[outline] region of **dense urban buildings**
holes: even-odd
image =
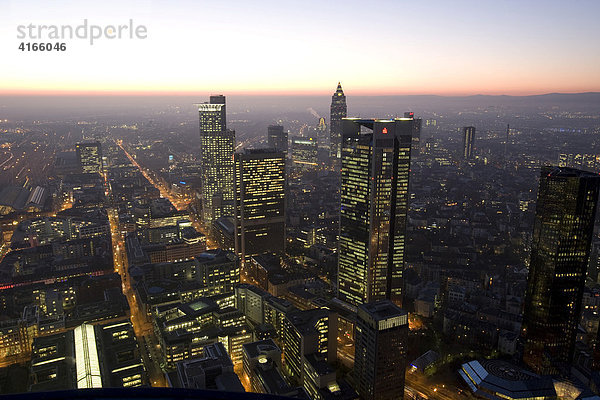
[[[357,112],[382,119],[343,118],[339,165],[331,162],[330,132],[323,116],[329,110],[329,98],[296,97],[274,104],[237,97],[212,96],[208,103],[192,106],[188,97],[182,104],[124,113],[51,120],[7,120],[0,110],[0,393],[94,386],[121,388],[144,386],[221,391],[220,396],[243,396],[244,391],[314,400],[348,400],[390,398],[457,400],[461,398],[576,400],[596,398],[600,385],[600,235],[592,212],[600,169],[598,108],[543,96],[527,108],[523,99],[488,105],[487,99],[411,98],[355,96]],[[77,143],[101,145],[100,170],[84,173],[76,148]],[[463,127],[477,125],[477,153],[464,160]],[[288,132],[292,137],[289,153],[283,148]]]
[[[390,120],[348,118],[343,120],[342,154],[341,161],[341,197],[338,284],[338,295],[340,299],[356,306],[361,304],[383,299],[390,299],[398,305],[402,305],[403,275],[405,259],[405,240],[408,205],[408,192],[413,125],[413,118],[402,118]]]
[[[99,325],[83,324],[70,331],[53,335],[40,337],[34,340],[31,370],[32,377],[30,391],[44,391],[66,389],[83,389],[109,387],[133,387],[147,385],[147,375],[143,365],[135,336],[130,322],[125,321]]]
[[[600,186],[600,175],[564,167],[543,167],[541,171],[535,215],[535,219],[523,324],[523,333],[525,340],[523,359],[534,371],[544,374],[561,373],[568,369],[573,357],[589,258]]]
[[[343,128],[342,119],[347,116],[347,110],[346,97],[339,81],[336,91],[332,96],[332,100],[330,108],[330,159],[339,161],[341,156],[341,152]]]
[[[235,146],[235,131],[227,129],[225,95],[211,96],[208,103],[197,104],[200,122],[200,160],[202,175],[202,200],[203,222],[210,227],[211,222],[223,216],[233,216],[233,182],[234,168],[233,157]]]

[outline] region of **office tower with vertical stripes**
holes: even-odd
[[[400,306],[402,302],[403,282],[403,272],[405,260],[405,235],[408,205],[408,190],[410,166],[410,155],[414,118],[399,118],[391,120],[346,118],[343,122],[341,169],[341,199],[338,274],[338,295],[340,299],[355,306],[374,301],[388,299]]]
[[[466,160],[471,160],[474,156],[474,148],[475,136],[476,128],[473,126],[463,127],[463,158]]]

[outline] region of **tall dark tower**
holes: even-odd
[[[472,126],[468,126],[463,128],[463,157],[465,160],[469,160],[473,158],[474,152],[475,131],[477,130]]]
[[[200,148],[201,148],[200,161],[202,173],[202,219],[204,224],[210,227],[212,222],[222,216],[233,216],[234,185],[233,181],[234,167],[233,157],[235,145],[235,131],[226,129],[226,114],[225,95],[210,96],[210,102],[197,104],[199,112]]]
[[[341,156],[342,119],[347,116],[347,109],[346,98],[342,89],[340,81],[338,84],[336,91],[333,95],[330,110],[330,158],[335,161],[339,160]]]
[[[405,112],[404,115],[405,118],[413,118],[414,120],[412,139],[412,143],[411,156],[414,157],[420,155],[421,144],[420,137],[421,139],[422,118],[414,118],[414,112]]]
[[[561,366],[567,365],[572,361],[589,256],[600,185],[600,175],[569,168],[551,167],[543,167],[541,172],[535,217],[531,258],[525,302],[525,309],[522,332],[524,340],[523,360],[535,371],[542,374],[550,374],[559,372]]]
[[[357,306],[364,303],[385,299],[391,300],[399,306],[402,302],[406,220],[407,216],[411,142],[414,122],[412,118],[400,118],[389,120],[346,118],[343,122],[341,169],[341,199],[338,277],[338,295],[341,300]]]
[[[506,135],[504,147],[504,165],[506,169],[506,167],[508,163],[508,155],[507,157],[508,146],[510,131],[510,126],[511,125],[507,124],[506,133]]]
[[[284,153],[288,153],[288,132],[284,131],[284,127],[280,125],[268,125],[268,146],[279,151],[283,151]]]
[[[389,301],[386,300],[359,306],[357,316],[356,331],[354,375],[356,382],[356,388],[362,400],[393,400],[402,399],[404,395],[404,372],[406,365],[406,358],[408,334],[408,313]]]

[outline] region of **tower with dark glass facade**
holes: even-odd
[[[411,156],[414,157],[420,155],[421,143],[421,138],[422,118],[414,118],[414,112],[405,112],[404,115],[405,118],[413,118],[414,120],[412,139],[412,143]]]
[[[285,153],[273,149],[246,149],[243,153],[235,153],[235,248],[236,252],[244,264],[249,261],[250,257],[266,252],[283,253],[285,246]]]
[[[227,129],[226,122],[226,106],[225,95],[210,96],[210,102],[197,104],[199,112],[200,144],[200,155],[202,191],[202,218],[205,225],[210,226],[213,221],[222,216],[233,216],[233,175],[234,171],[233,158],[235,146],[235,131]]]
[[[525,302],[525,310],[522,331],[524,341],[523,360],[535,371],[542,374],[557,373],[572,360],[578,325],[598,199],[600,180],[599,175],[570,168],[552,167],[543,167],[541,172],[535,216],[532,248]]]
[[[268,147],[287,153],[288,149],[288,132],[284,131],[284,127],[280,125],[268,125]]]
[[[341,142],[343,126],[342,125],[342,119],[347,116],[347,111],[346,98],[342,89],[340,81],[336,90],[332,97],[332,102],[330,108],[330,158],[333,160],[339,160],[341,156]]]
[[[411,144],[414,120],[410,118],[399,118],[391,120],[346,118],[343,122],[341,169],[341,199],[338,272],[338,295],[341,300],[354,305],[385,299],[389,299],[400,306],[402,302],[404,260]]]
[[[356,388],[362,400],[391,400],[402,399],[404,395],[404,373],[406,365],[406,360],[408,333],[408,313],[389,301],[384,300],[378,302],[365,304],[358,307],[355,340],[355,360],[353,373],[356,383]]]
[[[463,157],[465,160],[469,160],[473,158],[474,154],[474,145],[476,128],[473,126],[463,127]]]

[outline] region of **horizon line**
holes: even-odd
[[[251,91],[157,91],[148,90],[130,91],[102,90],[98,91],[74,90],[62,90],[54,91],[50,90],[42,91],[4,91],[0,90],[0,97],[130,97],[141,96],[164,97],[199,97],[220,94],[227,96],[250,96],[279,97],[283,96],[296,97],[321,96],[331,96],[333,92],[325,91],[295,91],[291,92],[281,91],[263,91],[263,92]],[[600,93],[600,89],[596,90],[576,91],[542,91],[522,92],[518,94],[512,94],[504,92],[494,92],[488,93],[482,92],[464,93],[466,92],[440,93],[403,92],[381,93],[376,93],[358,90],[349,95],[346,93],[346,97],[386,97],[409,96],[452,97],[495,96],[520,97],[525,97],[549,95],[567,95],[590,94]]]

